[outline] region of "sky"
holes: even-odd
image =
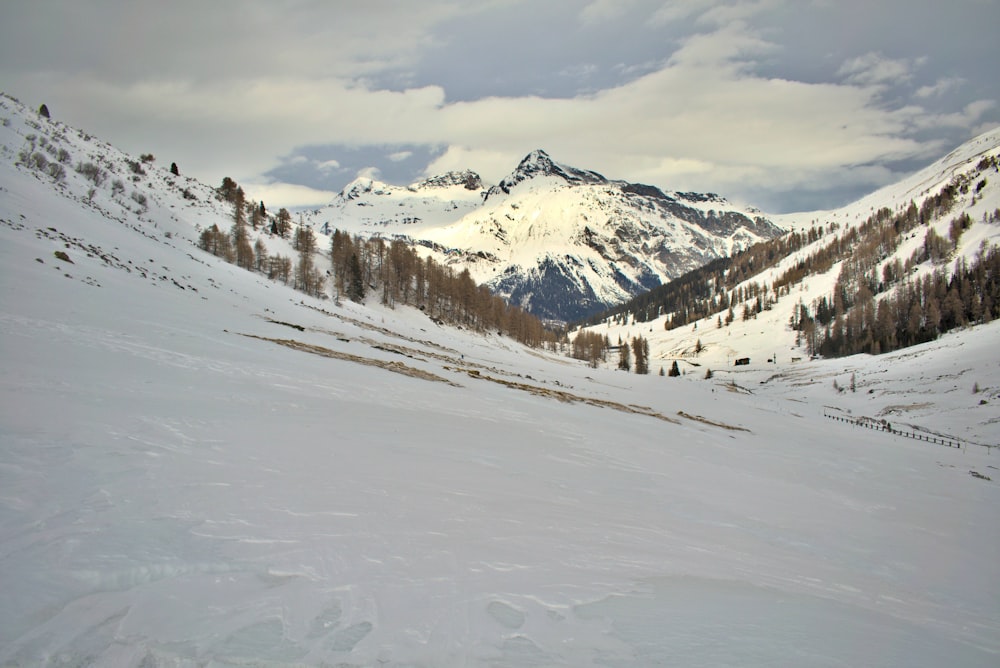
[[[843,0],[571,0],[391,1],[262,0],[199,2],[13,0],[4,4],[0,26],[0,89],[30,106],[46,103],[54,118],[85,130],[131,153],[153,153],[161,164],[177,163],[182,173],[214,185],[229,175],[252,197],[273,206],[311,207],[323,204],[359,175],[403,185],[450,170],[474,169],[489,183],[497,183],[532,149],[543,148],[558,162],[669,190],[714,192],[774,214],[839,207],[926,165],[976,135],[1000,125],[999,4],[996,0],[956,0],[950,3]]]

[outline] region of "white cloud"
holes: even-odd
[[[315,164],[316,168],[322,171],[326,172],[334,170],[339,169],[341,166],[340,162],[335,159],[331,159]],[[302,158],[301,162],[307,160],[302,156],[297,156],[298,158]],[[293,162],[297,162],[294,159]]]
[[[649,24],[656,26],[666,25],[697,15],[701,15],[712,8],[716,0],[667,0],[650,16]]]
[[[752,63],[753,57],[772,52],[776,47],[760,37],[741,22],[734,22],[708,33],[696,34],[684,40],[682,46],[670,56],[669,64],[676,66],[693,67],[723,67],[745,69]]]
[[[390,161],[397,162],[401,162],[413,156],[413,151],[406,150],[393,153],[387,156]]]
[[[265,183],[251,182],[241,184],[250,199],[264,202],[269,210],[285,207],[300,207],[319,206],[327,204],[336,196],[335,192],[310,188],[302,185],[277,182]]]
[[[374,180],[379,180],[381,177],[381,173],[379,169],[375,167],[366,167],[359,170],[356,175],[356,178],[364,178]]]
[[[951,91],[956,89],[965,83],[965,79],[958,77],[946,77],[937,80],[934,84],[922,86],[915,93],[916,97],[923,99],[939,97]]]
[[[909,81],[912,77],[914,68],[920,64],[920,60],[900,59],[891,59],[878,52],[871,52],[845,61],[836,74],[843,77],[846,83],[865,86],[874,86]]]

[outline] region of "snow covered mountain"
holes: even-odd
[[[541,149],[527,155],[509,176],[482,192],[480,178],[473,172],[446,175],[404,188],[361,179],[350,184],[331,205],[313,213],[309,219],[317,229],[346,229],[353,232],[405,237],[425,247],[428,254],[460,271],[468,268],[474,280],[540,317],[564,321],[586,316],[658,285],[707,262],[783,232],[755,210],[742,210],[714,194],[666,192],[656,187],[611,180],[599,174],[556,163]]]
[[[979,445],[1000,443],[999,322],[951,334],[932,344],[889,355],[762,365],[670,379],[588,367],[553,352],[525,348],[504,337],[437,325],[418,309],[315,299],[195,248],[198,228],[227,225],[232,212],[209,188],[0,97],[0,666],[118,666],[152,668],[321,666],[682,666],[875,665],[886,667],[995,666],[1000,655],[1000,544],[994,515],[1000,496],[997,452]],[[877,402],[896,407],[889,417],[926,436],[947,434],[960,449],[860,427],[846,420]],[[857,374],[858,392],[838,393],[829,380]]]

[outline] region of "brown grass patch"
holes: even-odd
[[[368,366],[372,366],[411,377],[438,382],[443,382],[456,387],[461,386],[445,378],[421,369],[410,366],[398,361],[387,361],[373,358],[369,358],[333,350],[320,346],[289,339],[280,339],[249,334],[239,334],[246,337],[274,343],[293,349],[333,359],[352,362]]]
[[[732,431],[742,431],[752,433],[749,429],[743,427],[735,426],[713,421],[703,417],[704,416],[691,415],[679,410],[678,415],[687,419],[720,428]]]
[[[680,425],[679,421],[646,407],[634,405],[627,405],[616,402],[577,395],[563,390],[542,387],[494,377],[482,374],[477,370],[466,370],[468,377],[479,380],[487,380],[514,389],[527,392],[532,395],[550,398],[566,403],[580,403],[617,410],[622,412],[647,416]]]

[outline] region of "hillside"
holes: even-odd
[[[1000,570],[994,512],[1000,497],[997,454],[972,442],[1000,442],[1000,382],[994,353],[1000,322],[974,328],[892,355],[754,368],[709,383],[691,374],[675,379],[619,373],[518,344],[509,338],[436,324],[419,309],[313,298],[197,249],[197,230],[228,221],[230,211],[209,188],[132,157],[3,98],[0,113],[0,619],[0,666],[527,666],[742,665],[994,666],[1000,653]],[[901,410],[975,423],[958,449],[830,420],[866,406],[869,388],[892,393]],[[61,180],[37,164],[16,164],[30,134],[37,152],[72,153]],[[100,187],[72,166],[91,162],[109,173]],[[855,372],[858,392],[836,393],[830,379],[846,384]],[[115,178],[129,185],[113,194]]]
[[[736,359],[749,358],[752,365],[766,365],[777,375],[791,371],[818,351],[830,355],[830,320],[812,323],[812,333],[800,325],[802,311],[815,319],[825,307],[831,319],[836,301],[842,298],[846,308],[842,324],[855,327],[860,334],[877,334],[882,322],[869,325],[862,318],[882,317],[882,308],[926,291],[928,285],[949,292],[934,303],[921,302],[913,336],[932,340],[931,311],[941,310],[936,327],[945,327],[952,299],[969,302],[982,323],[993,318],[980,305],[997,301],[966,282],[946,288],[957,267],[975,267],[985,250],[1000,246],[1000,175],[997,171],[1000,143],[1000,129],[977,137],[911,177],[838,210],[790,215],[778,219],[801,236],[797,247],[779,239],[760,247],[769,251],[718,262],[677,282],[685,294],[700,294],[694,317],[670,310],[656,310],[663,289],[621,306],[587,331],[606,336],[614,344],[641,336],[649,341],[652,372],[679,362],[680,370],[704,376],[708,369],[730,375],[743,370],[733,366]],[[965,414],[949,423],[956,433],[986,435],[992,415],[982,415],[978,425]],[[893,391],[886,387],[869,398],[869,416],[889,410],[894,403]],[[939,416],[934,410],[914,425],[933,431]],[[869,290],[868,302],[854,306],[863,290]],[[977,323],[965,315],[963,327]],[[606,364],[613,367],[617,361],[612,353]],[[906,315],[913,315],[905,300]]]

